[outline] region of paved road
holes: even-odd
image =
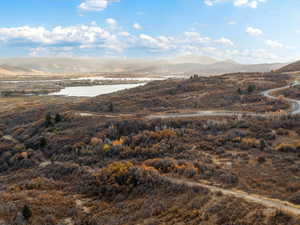
[[[246,116],[254,116],[265,117],[269,115],[262,113],[241,112],[239,111],[196,111],[198,112],[185,113],[181,113],[161,114],[154,114],[147,117],[150,119],[160,119],[181,118],[192,117],[211,116],[239,116],[237,115]],[[261,95],[271,99],[278,99],[278,97],[272,95],[273,92],[275,92],[287,89],[295,86],[300,85],[300,82],[294,82],[294,83],[287,85],[283,87],[271,89],[262,92]],[[291,105],[291,109],[289,113],[292,115],[295,115],[300,114],[300,101],[298,100],[293,99],[289,98],[285,98]]]

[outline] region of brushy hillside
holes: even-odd
[[[278,70],[278,72],[284,73],[285,72],[299,72],[300,70],[300,61],[296,61],[298,62],[295,62],[286,66],[285,66]]]
[[[149,119],[147,115],[158,111],[195,109],[199,110],[213,107],[222,108],[226,107],[234,109],[243,102],[245,107],[250,106],[253,102],[266,110],[274,111],[285,103],[279,104],[275,101],[268,102],[259,95],[260,91],[286,84],[289,76],[272,73],[270,74],[235,74],[206,79],[195,76],[187,80],[170,80],[150,83],[146,86],[109,95],[97,97],[78,104],[47,104],[0,115],[0,224],[28,225],[118,225],[122,224],[137,225],[165,224],[216,225],[300,225],[300,219],[291,213],[283,211],[281,207],[269,208],[264,204],[215,190],[209,187],[217,187],[222,190],[232,190],[271,199],[288,201],[296,207],[300,205],[300,121],[299,116],[276,115],[265,118],[241,117],[207,118],[189,118],[158,120]]]

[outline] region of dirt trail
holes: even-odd
[[[262,117],[266,117],[270,116],[266,113],[243,112],[237,111],[224,111],[218,110],[220,111],[200,111],[188,113],[183,113],[161,114],[155,114],[148,116],[148,119],[164,119],[179,118],[190,117],[211,116],[220,116],[222,117],[227,116],[231,117],[232,116],[245,116]],[[270,89],[261,93],[262,96],[272,99],[277,99],[280,97],[273,96],[272,93],[275,92],[286,89],[296,86],[300,84],[300,82],[295,81],[291,84],[278,88]],[[300,101],[295,99],[285,98],[291,105],[291,109],[289,113],[289,114],[294,115],[300,114]]]
[[[264,206],[268,208],[272,208],[291,214],[295,215],[300,216],[300,206],[297,206],[287,202],[276,199],[267,198],[262,196],[250,194],[237,190],[230,190],[226,189],[196,182],[183,180],[175,178],[172,178],[168,177],[166,179],[173,183],[178,184],[182,184],[186,185],[190,187],[201,187],[206,188],[213,192],[220,192],[225,195],[230,196],[232,196],[243,199],[249,202],[253,202]]]
[[[300,85],[300,82],[296,81],[295,82],[289,85],[282,87],[269,90],[262,92],[262,95],[271,99],[277,99],[280,97],[273,96],[272,93],[275,92],[287,89],[295,86]],[[288,98],[284,98],[291,104],[291,109],[290,113],[291,115],[295,115],[300,114],[300,101],[295,99]]]

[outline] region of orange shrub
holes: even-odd
[[[237,137],[233,138],[232,142],[239,143],[240,143],[242,139],[240,138],[242,137]]]
[[[98,176],[98,180],[100,184],[102,183],[106,185],[116,185],[114,184],[122,185],[126,185],[131,183],[132,176],[129,176],[129,172],[133,165],[131,162],[126,162],[128,161],[124,162],[115,162],[108,165],[107,167],[103,168],[101,172],[100,171],[100,176]]]
[[[174,131],[169,129],[165,129],[165,130],[153,132],[151,132],[150,136],[155,139],[162,140],[160,139],[175,137],[177,136],[177,133]]]
[[[112,145],[115,146],[123,145],[124,141],[124,139],[122,138],[118,139],[120,140],[116,140],[112,142]]]
[[[243,138],[242,141],[242,143],[246,145],[248,147],[258,147],[260,145],[260,141],[258,139],[252,138]]]
[[[146,166],[155,168],[156,169],[160,171],[160,172],[167,173],[174,171],[176,167],[176,163],[174,159],[170,158],[166,158],[162,159],[160,158],[156,158],[158,159],[151,159],[146,161],[145,164]]]
[[[300,142],[295,142],[297,143],[282,143],[276,146],[275,149],[275,150],[285,152],[298,152],[298,151],[300,148]]]
[[[180,162],[172,158],[158,158],[156,159],[151,159],[146,161],[145,164],[146,167],[150,167],[154,168],[163,173],[175,173],[189,177],[192,177],[199,173],[198,169],[191,163],[187,162]]]

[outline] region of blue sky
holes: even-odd
[[[42,56],[59,57],[102,57],[161,58],[189,54],[205,55],[221,59],[231,59],[243,63],[255,63],[292,61],[300,59],[300,46],[299,42],[300,34],[300,0],[156,0],[17,0],[2,0],[0,18],[0,57],[38,57]]]

